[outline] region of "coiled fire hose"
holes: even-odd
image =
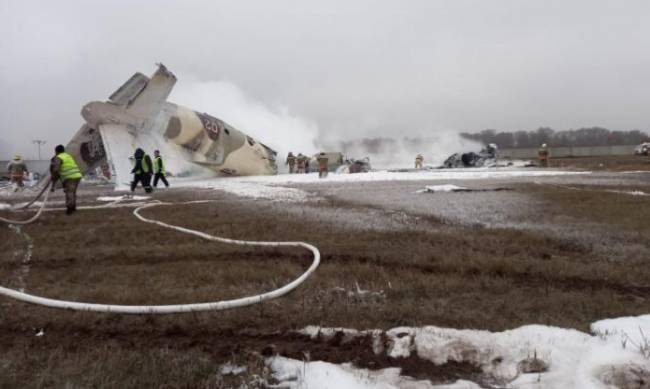
[[[207,240],[242,246],[265,247],[298,247],[311,251],[313,255],[313,261],[309,268],[297,278],[280,288],[260,294],[234,299],[211,302],[168,305],[121,305],[88,303],[53,299],[37,296],[0,286],[0,294],[24,302],[59,309],[126,314],[170,314],[206,311],[217,311],[248,306],[283,296],[299,286],[316,270],[320,262],[320,251],[314,246],[304,242],[282,242],[237,240],[220,237],[183,227],[169,224],[142,216],[139,212],[144,209],[159,206],[173,205],[173,203],[156,202],[141,205],[132,212],[139,220],[184,233],[193,235]],[[36,214],[29,219],[22,221],[16,221],[0,218],[3,222],[11,224],[28,224],[38,219],[45,207],[49,194],[48,190]],[[35,202],[48,188],[49,180],[48,182],[33,201],[19,208],[25,208]]]
[[[26,204],[12,209],[13,210],[26,209],[37,201],[43,194],[45,191],[45,197],[36,214],[30,218],[26,220],[12,220],[0,217],[0,221],[10,224],[21,225],[25,225],[33,222],[39,218],[44,209],[46,204],[49,197],[49,191],[46,191],[50,184],[51,180],[48,178],[45,184],[35,198]]]

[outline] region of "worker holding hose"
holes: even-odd
[[[58,145],[55,149],[55,156],[51,160],[50,171],[52,179],[51,189],[52,193],[55,189],[56,182],[60,179],[63,187],[66,199],[66,214],[69,215],[76,211],[76,192],[82,176],[81,172],[75,160],[70,154],[66,153],[63,145]]]

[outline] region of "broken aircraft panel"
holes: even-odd
[[[443,163],[442,167],[447,168],[472,167],[499,167],[498,158],[498,148],[496,144],[491,143],[484,148],[478,153],[472,152],[472,151],[465,153],[455,153],[449,156]]]
[[[86,122],[67,145],[67,151],[76,157],[82,171],[86,172],[107,161],[119,185],[130,181],[131,164],[129,158],[137,147],[143,148],[148,154],[158,149],[165,160],[167,171],[176,177],[207,177],[231,175],[266,175],[277,174],[276,152],[270,148],[218,118],[167,102],[167,98],[176,81],[176,77],[161,64],[150,79],[138,72],[113,93],[106,102],[90,102],[84,106],[81,113]]]

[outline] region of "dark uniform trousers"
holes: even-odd
[[[79,183],[81,179],[77,178],[75,179],[68,179],[64,180],[62,184],[65,195],[66,200],[66,208],[70,210],[76,210],[76,193]]]
[[[163,182],[163,184],[167,187],[169,187],[169,184],[164,174],[159,172],[160,173],[155,173],[153,182],[153,186],[156,188],[159,180]]]
[[[135,191],[136,187],[137,187],[138,183],[142,183],[142,185],[145,190],[145,192],[149,193],[152,192],[151,181],[151,176],[153,176],[149,173],[143,173],[139,174],[134,174],[134,178],[132,182],[131,183],[131,192]]]

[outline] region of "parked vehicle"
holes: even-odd
[[[650,142],[644,142],[635,147],[635,155],[649,155],[650,151]]]

